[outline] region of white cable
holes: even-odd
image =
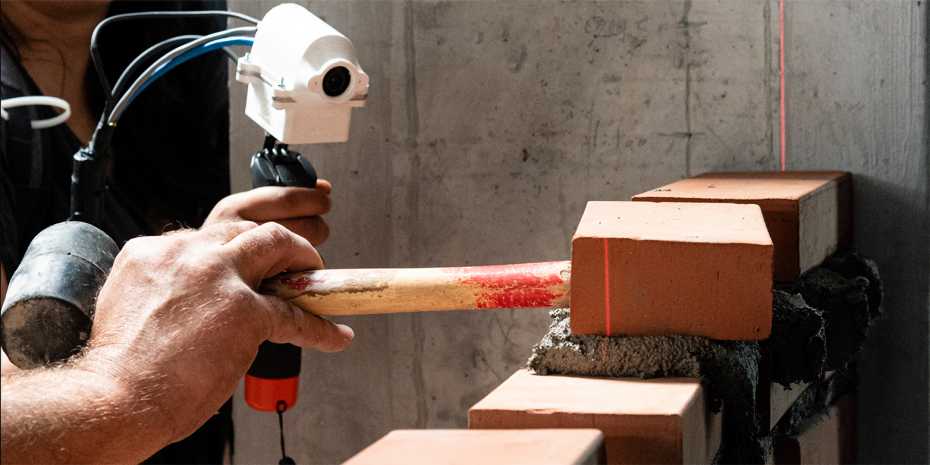
[[[62,113],[52,118],[31,121],[31,127],[34,129],[42,129],[49,128],[64,123],[71,116],[71,111],[69,103],[61,98],[48,96],[24,96],[0,100],[0,116],[7,121],[10,117],[6,109],[25,106],[50,106],[62,110]]]

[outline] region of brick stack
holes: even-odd
[[[713,173],[687,179],[635,196],[631,202],[589,202],[572,243],[571,332],[575,334],[640,336],[651,335],[694,335],[720,340],[765,340],[772,329],[772,282],[793,280],[850,241],[850,182],[846,172],[790,172],[786,173]],[[697,379],[626,379],[571,376],[539,376],[521,369],[469,410],[469,433],[485,431],[483,437],[461,432],[392,433],[349,462],[354,465],[373,463],[420,463],[401,451],[414,450],[430,463],[503,463],[512,463],[526,451],[511,440],[518,436],[541,446],[558,443],[565,429],[600,430],[604,437],[573,440],[584,446],[555,459],[526,455],[546,463],[582,463],[586,460],[604,460],[608,463],[710,463],[721,442],[720,417],[709,412],[707,394]],[[834,420],[810,427],[797,437],[777,440],[774,456],[778,463],[819,463],[848,461],[850,455],[838,453],[850,442],[848,432]],[[804,386],[788,390],[766,385],[758,409],[769,428],[781,418]],[[606,456],[590,452],[599,449],[602,440]],[[556,436],[533,436],[532,429]]]
[[[773,281],[791,281],[849,242],[851,181],[845,172],[790,172],[786,173],[713,173],[687,179],[632,197],[633,202],[589,202],[573,241],[571,319],[573,334],[628,335],[690,334],[725,340],[761,340],[770,336]],[[697,380],[666,379],[653,380],[539,376],[520,370],[469,411],[470,428],[595,427],[604,431],[608,463],[709,463],[720,441],[719,418],[707,411],[705,394]],[[789,390],[772,383],[760,397],[762,418],[772,427],[806,386],[796,385]],[[815,447],[836,448],[832,441],[805,441],[803,458],[818,457]]]
[[[775,250],[773,279],[777,282],[791,282],[838,250],[850,246],[852,217],[851,204],[852,195],[851,176],[846,172],[817,171],[813,172],[743,172],[709,173],[669,184],[632,197],[635,202],[702,202],[759,205]],[[840,433],[838,412],[823,425],[817,425],[797,438],[775,441],[774,454],[778,463],[853,463],[855,455],[851,448],[852,430],[845,425]],[[766,381],[768,374],[763,367],[759,396],[761,417],[772,429],[808,384],[803,383],[794,384],[788,388]],[[852,409],[853,399],[844,399],[843,404],[847,411]],[[825,436],[825,429],[837,434]]]

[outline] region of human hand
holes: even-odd
[[[88,350],[79,363],[83,368],[115,378],[126,393],[146,404],[138,407],[153,410],[159,424],[168,424],[167,441],[176,441],[189,435],[219,409],[230,396],[255,357],[259,344],[265,340],[280,343],[289,343],[328,352],[344,350],[355,336],[349,327],[335,324],[303,311],[279,298],[259,294],[255,290],[263,279],[285,271],[322,268],[321,258],[308,241],[276,223],[223,222],[195,231],[184,231],[164,236],[139,238],[128,242],[116,259],[112,270],[100,293]]]
[[[230,195],[218,202],[204,222],[204,226],[229,221],[252,221],[258,223],[277,222],[316,245],[323,243],[329,236],[329,227],[321,216],[329,212],[331,205],[330,193],[333,187],[328,180],[319,179],[314,189],[299,187],[284,187],[266,186]]]

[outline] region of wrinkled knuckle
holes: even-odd
[[[147,251],[155,253],[166,257],[183,256],[188,255],[191,249],[191,242],[186,239],[184,231],[167,236],[161,236],[156,238],[152,238],[150,242],[146,244],[148,247]]]
[[[156,246],[156,242],[155,238],[149,237],[140,237],[129,240],[120,251],[117,257],[117,260],[123,262],[137,262],[147,260],[152,253],[152,249]]]
[[[211,257],[198,254],[191,254],[177,261],[179,266],[187,274],[204,278],[209,278],[222,275],[224,270],[221,263]]]
[[[259,224],[253,221],[249,220],[238,220],[224,225],[224,233],[226,233],[229,239],[240,234],[244,232],[255,228],[259,226]]]
[[[259,226],[259,224],[253,221],[249,220],[242,220],[234,223],[233,226],[240,229],[245,230],[253,229]]]
[[[221,199],[214,207],[210,216],[210,220],[215,221],[227,221],[239,218],[239,213],[237,205],[238,204],[237,199],[238,194],[230,196]]]
[[[267,340],[276,339],[274,342],[280,342],[277,339],[281,339],[280,328],[280,322],[282,319],[279,314],[280,310],[276,304],[272,303],[270,306],[266,305],[261,307],[262,311],[258,312],[258,324],[256,328],[259,332],[260,340]]]
[[[229,304],[233,309],[250,311],[257,306],[256,297],[255,293],[249,288],[245,286],[238,286],[227,294],[227,299]]]
[[[275,244],[288,243],[293,242],[293,235],[287,228],[280,224],[275,222],[270,222],[260,226],[265,230],[263,231]]]

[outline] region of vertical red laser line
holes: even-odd
[[[785,0],[779,0],[779,91],[780,95],[779,100],[780,122],[779,136],[780,164],[781,171],[785,171],[786,167],[786,115],[785,92],[785,17],[784,13],[785,9]]]
[[[603,241],[603,246],[604,278],[604,298],[605,320],[605,335],[611,335],[611,314],[610,291],[609,266],[609,254],[608,239],[604,238]]]

